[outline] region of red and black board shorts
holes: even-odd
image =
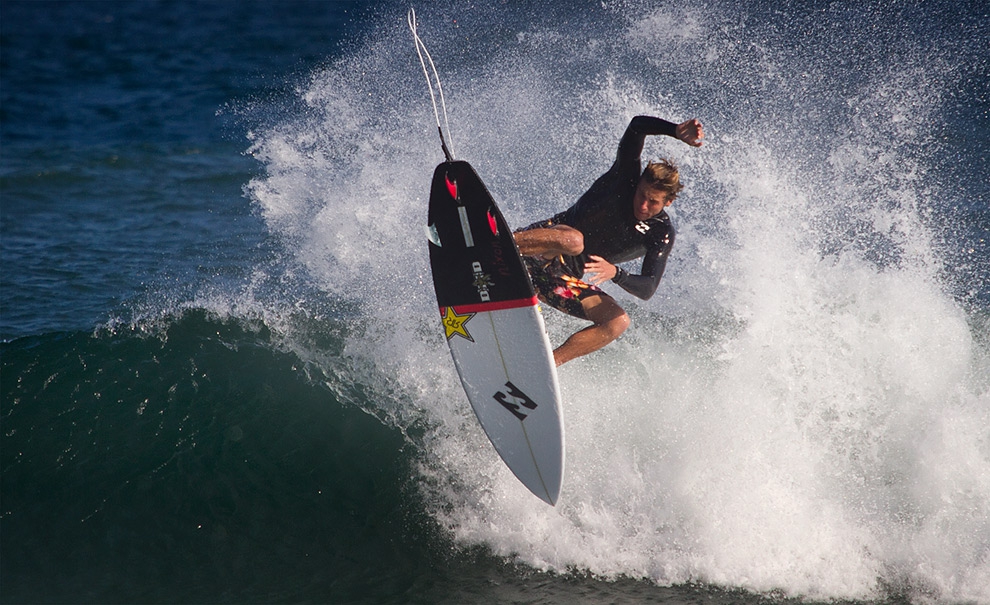
[[[540,300],[562,312],[578,318],[590,321],[585,312],[581,301],[591,296],[610,296],[596,286],[587,283],[572,274],[571,271],[560,256],[550,259],[540,257],[522,256],[522,260],[529,272],[532,282]],[[557,224],[551,219],[532,224],[518,231],[542,228],[549,228]]]
[[[534,286],[540,299],[550,306],[570,315],[583,319],[589,320],[580,301],[592,296],[609,296],[605,292],[596,286],[589,284],[570,274],[567,267],[559,256],[549,260],[539,257],[524,257],[522,259],[530,274]]]

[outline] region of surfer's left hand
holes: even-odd
[[[677,138],[692,146],[699,147],[703,145],[704,134],[702,125],[700,121],[696,119],[690,119],[676,126],[676,132]]]
[[[594,285],[598,285],[614,278],[617,273],[617,267],[601,257],[593,255],[589,255],[591,261],[587,263],[584,268],[586,274],[590,276],[587,281]]]

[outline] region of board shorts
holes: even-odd
[[[522,259],[530,274],[534,286],[540,299],[550,306],[575,317],[590,321],[585,312],[582,301],[591,296],[610,296],[597,287],[569,274],[568,269],[559,256],[550,260],[539,257],[530,257],[524,256]]]
[[[581,303],[584,299],[594,296],[610,296],[598,287],[585,282],[573,275],[561,256],[551,259],[529,256],[521,256],[530,275],[532,282],[540,300],[552,307],[571,316],[590,321]],[[550,228],[557,223],[551,219],[534,223],[517,231],[526,231],[539,228]]]

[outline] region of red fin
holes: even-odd
[[[487,214],[489,226],[493,235],[498,236],[498,227],[497,222],[494,216],[492,214],[490,209]]]
[[[445,175],[446,184],[448,191],[453,199],[457,200],[458,198],[457,186],[456,181],[452,181],[449,176],[450,175]]]

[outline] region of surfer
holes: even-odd
[[[546,220],[535,223],[515,233],[515,239],[541,301],[568,314],[593,323],[572,335],[552,353],[557,366],[601,348],[614,340],[628,328],[631,319],[613,298],[597,286],[609,279],[628,292],[644,300],[653,297],[662,276],[676,234],[666,211],[682,188],[677,167],[667,160],[651,162],[643,170],[640,158],[647,135],[668,135],[697,148],[702,145],[704,135],[701,123],[696,118],[677,124],[655,117],[639,116],[632,119],[619,143],[616,162],[569,209]],[[631,274],[615,265],[640,257],[644,258],[640,275]]]

